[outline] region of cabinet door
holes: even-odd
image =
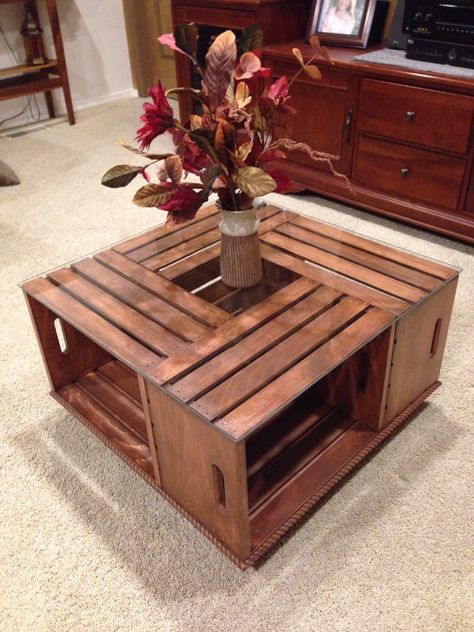
[[[322,67],[322,77],[320,81],[311,80],[302,75],[293,83],[290,90],[291,98],[289,102],[299,113],[293,117],[290,136],[293,140],[306,143],[313,149],[340,157],[334,163],[336,170],[350,177],[353,147],[355,110],[357,88],[357,79],[344,72],[340,72]],[[293,152],[287,156],[291,161],[319,170],[330,172],[325,162],[315,162],[302,152]],[[271,64],[275,79],[282,75],[287,75],[290,79],[299,68],[291,64],[267,61],[266,65]]]
[[[464,211],[470,213],[474,214],[474,163],[471,170],[469,186],[467,194],[466,203],[465,201]]]

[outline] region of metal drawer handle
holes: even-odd
[[[344,122],[343,131],[343,139],[345,143],[349,143],[350,139],[350,131],[353,113],[353,109],[350,109]]]
[[[409,122],[413,121],[413,120],[415,116],[415,112],[411,111],[407,111],[406,113],[405,111],[405,120]]]
[[[400,176],[404,178],[406,178],[407,177],[409,173],[409,169],[407,168],[403,168],[401,169],[400,170]]]

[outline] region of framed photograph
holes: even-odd
[[[307,34],[307,38],[314,34],[318,36],[322,44],[329,45],[363,48],[367,46],[377,0],[313,0]]]

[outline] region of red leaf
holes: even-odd
[[[152,103],[147,102],[143,104],[144,113],[139,119],[146,124],[137,131],[137,138],[141,150],[147,149],[155,138],[174,126],[174,121],[173,112],[167,100],[163,86],[159,81],[157,85],[148,90],[149,95],[152,99]]]
[[[178,187],[175,193],[163,204],[158,207],[161,209],[173,213],[174,216],[183,220],[193,219],[202,204],[202,199],[200,195],[191,188],[185,187]]]
[[[171,49],[181,53],[190,59],[194,63],[193,58],[187,53],[178,47],[176,44],[175,38],[173,32],[168,34],[164,34],[158,37],[157,39],[163,46],[167,46]]]
[[[288,80],[286,76],[282,76],[276,81],[270,87],[268,91],[268,97],[276,103],[287,98],[289,90]]]
[[[267,173],[274,179],[277,184],[277,188],[274,191],[274,193],[284,193],[289,191],[293,188],[293,184],[286,174],[281,171],[282,170],[274,169],[272,170],[267,170]]]

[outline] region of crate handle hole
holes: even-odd
[[[217,465],[213,464],[212,467],[212,473],[215,499],[217,503],[221,509],[226,509],[226,496],[224,476],[222,471]]]
[[[437,351],[439,342],[441,326],[442,322],[442,318],[439,318],[436,322],[434,328],[432,342],[430,352],[430,358],[434,357]]]
[[[64,329],[62,320],[59,318],[55,318],[54,323],[55,331],[61,353],[63,354],[67,354],[69,349],[68,348],[68,344]]]

